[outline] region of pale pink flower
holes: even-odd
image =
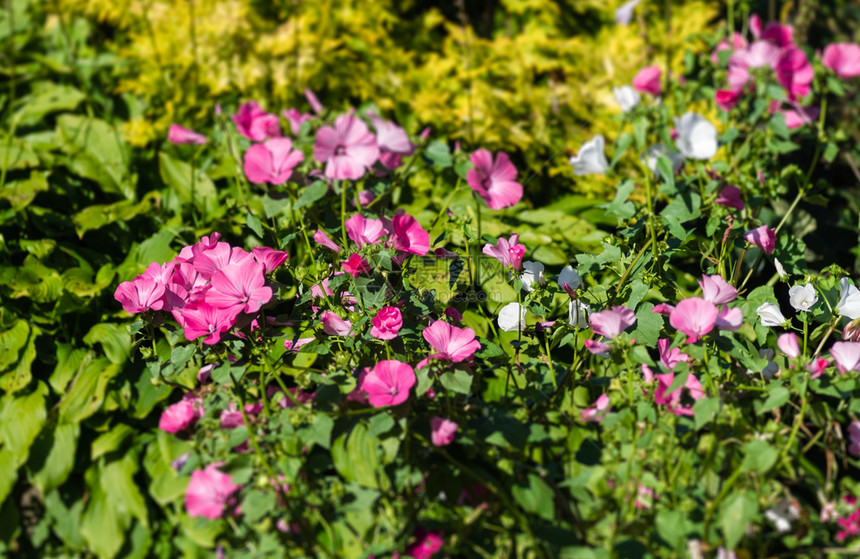
[[[789,109],[782,108],[778,101],[771,102],[771,112],[781,113],[784,116],[787,129],[795,129],[807,125],[812,124],[816,122],[821,110],[817,107],[802,107],[796,104],[792,105],[794,107]]]
[[[397,307],[387,306],[380,309],[372,320],[371,335],[382,340],[390,340],[396,338],[402,326],[402,313]]]
[[[690,356],[681,352],[680,348],[674,348],[670,349],[671,341],[668,339],[658,339],[658,348],[661,363],[671,372],[679,363],[688,361]]]
[[[523,191],[522,185],[516,181],[517,170],[510,161],[506,153],[500,151],[494,161],[492,153],[485,149],[479,149],[471,155],[471,162],[476,166],[467,173],[467,182],[474,191],[484,198],[490,208],[494,210],[516,205],[522,197]]]
[[[711,57],[712,62],[716,64],[719,60],[718,53],[726,50],[730,51],[741,50],[745,50],[749,44],[746,39],[741,33],[734,32],[730,42],[728,38],[721,40],[712,52]]]
[[[226,505],[230,504],[232,494],[242,486],[233,483],[229,475],[219,471],[216,464],[211,464],[204,469],[192,472],[190,481],[185,493],[185,506],[189,516],[201,516],[211,519],[217,519],[222,515]]]
[[[271,287],[265,285],[265,271],[263,265],[255,261],[245,261],[228,265],[214,274],[211,279],[212,289],[207,292],[205,298],[206,302],[218,308],[236,310],[236,312],[253,313],[257,312],[262,305],[270,301],[273,295]]]
[[[281,137],[281,133],[277,115],[268,113],[261,108],[257,102],[252,101],[242,105],[233,117],[235,123],[239,132],[254,142],[261,142],[271,138]]]
[[[354,252],[342,265],[343,269],[353,277],[357,277],[365,273],[369,272],[371,268],[367,261],[360,255]]]
[[[370,372],[366,375],[361,384],[361,390],[368,395],[368,400],[371,406],[375,407],[394,406],[401,404],[408,399],[410,390],[416,381],[414,370],[410,365],[396,360],[385,360],[376,364]]]
[[[436,446],[447,446],[453,442],[457,431],[459,427],[457,423],[447,419],[435,416],[431,420],[431,441]]]
[[[661,303],[656,305],[652,308],[652,312],[666,316],[670,316],[672,312],[675,308],[674,306],[667,303]]]
[[[165,293],[165,285],[149,277],[139,276],[131,281],[122,282],[117,288],[114,295],[115,299],[122,304],[124,311],[131,313],[140,313],[150,310],[161,310],[165,304],[162,298]]]
[[[580,420],[587,422],[602,422],[603,420],[610,411],[610,400],[607,394],[603,394],[595,401],[594,406],[581,410],[580,415]]]
[[[679,302],[670,316],[670,324],[675,328],[688,336],[687,343],[694,343],[712,330],[719,315],[717,307],[712,303],[698,297],[690,297]]]
[[[365,123],[350,113],[336,118],[334,127],[324,126],[318,130],[314,147],[314,158],[321,163],[326,163],[325,174],[328,178],[339,180],[343,179],[356,180],[363,176],[367,168],[371,167],[379,158],[379,149],[376,138],[368,129]]]
[[[636,319],[635,315],[632,310],[623,306],[617,306],[613,308],[598,312],[592,313],[589,318],[589,324],[595,333],[609,339],[613,338],[635,323]]]
[[[230,402],[227,410],[222,410],[220,417],[220,429],[230,430],[234,429],[244,424],[244,419],[241,411],[238,410],[234,402]],[[263,407],[261,403],[251,403],[244,406],[246,414],[253,415],[259,414],[262,411]]]
[[[589,352],[600,357],[607,358],[612,347],[607,343],[594,340],[590,339],[586,339],[583,343]]]
[[[860,371],[860,342],[835,342],[830,350],[830,354],[840,371],[844,374],[851,371]]]
[[[505,266],[511,267],[516,271],[520,269],[522,264],[522,260],[525,253],[525,246],[518,243],[519,238],[519,234],[514,234],[508,239],[499,237],[495,246],[488,243],[484,245],[482,252],[486,255],[496,259]]]
[[[770,228],[766,225],[762,225],[762,226],[744,233],[744,239],[748,242],[763,249],[766,254],[771,254],[775,247],[776,242],[775,235],[775,230]]]
[[[649,93],[653,95],[660,95],[662,91],[660,82],[661,76],[661,70],[659,66],[654,65],[640,69],[632,82],[633,87],[637,90],[643,93]]]
[[[728,208],[733,208],[739,210],[743,210],[745,206],[742,198],[740,189],[733,185],[727,185],[721,189],[721,190],[714,202]]]
[[[296,352],[300,348],[305,345],[315,340],[315,337],[309,337],[307,338],[300,338],[295,341],[291,340],[285,340],[284,344],[286,351],[292,351]]]
[[[640,4],[641,0],[629,0],[617,9],[616,10],[614,15],[615,23],[621,25],[628,25],[632,20],[635,8]]]
[[[395,250],[423,256],[429,252],[429,233],[425,231],[413,216],[405,214],[401,211],[391,220],[391,225],[388,229],[391,245]]]
[[[304,92],[305,97],[312,109],[317,115],[321,115],[324,111],[324,107],[317,97],[313,91],[309,89],[305,89]]]
[[[654,382],[654,373],[646,364],[642,364],[641,369],[643,376],[643,380],[645,384],[650,384]]]
[[[370,119],[377,134],[377,141],[380,151],[380,161],[385,168],[390,169],[395,169],[401,165],[402,157],[412,154],[416,147],[409,139],[404,129],[390,121],[384,120],[371,111],[367,111],[367,114]]]
[[[222,334],[232,328],[241,309],[235,306],[231,308],[218,308],[202,300],[179,309],[175,309],[172,313],[174,317],[183,328],[186,339],[190,341],[205,335],[204,344],[211,345],[219,342]]]
[[[734,301],[737,297],[737,290],[719,275],[706,276],[702,275],[702,279],[698,282],[702,289],[703,299],[716,305],[728,303]]]
[[[323,325],[323,330],[326,334],[333,335],[344,336],[349,335],[352,327],[351,322],[343,319],[333,312],[329,311],[324,311],[321,316],[321,321]]]
[[[202,399],[193,393],[186,393],[180,401],[167,407],[161,414],[159,422],[159,429],[172,434],[182,431],[190,427],[201,417],[203,412],[202,405]]]
[[[316,242],[329,249],[337,253],[340,253],[341,249],[326,233],[319,229],[314,233],[313,237]]]
[[[282,115],[288,120],[291,130],[294,135],[298,135],[300,131],[302,123],[312,118],[312,115],[306,113],[302,113],[295,108],[292,108],[282,111]]]
[[[292,141],[288,138],[273,138],[263,143],[250,146],[244,155],[244,164],[243,168],[246,176],[250,182],[257,184],[269,183],[279,185],[288,181],[295,167],[304,160],[304,154],[299,150],[292,148]]]
[[[725,331],[737,331],[741,326],[743,322],[743,311],[739,308],[735,308],[721,307],[719,314],[714,325],[720,330]]]
[[[177,124],[171,124],[168,131],[168,142],[175,144],[206,144],[208,140],[205,136],[194,131]]]
[[[356,214],[345,220],[345,226],[349,237],[358,247],[362,247],[368,244],[378,244],[381,240],[381,238],[385,231],[383,222],[378,219],[370,219],[366,218],[360,214]]]
[[[860,45],[852,43],[834,43],[826,47],[822,56],[822,62],[824,66],[834,71],[837,76],[844,79],[860,76]]]
[[[677,416],[686,415],[693,415],[692,405],[681,405],[682,391],[685,387],[693,400],[699,400],[705,396],[700,383],[694,375],[690,372],[684,386],[677,389],[674,392],[666,394],[668,389],[672,384],[675,376],[673,373],[655,375],[658,384],[654,393],[654,400],[657,405],[666,405],[668,410]]]
[[[438,320],[423,330],[422,336],[438,354],[437,357],[455,362],[460,362],[470,359],[475,352],[481,347],[479,342],[475,338],[475,332],[470,328],[460,328],[440,320]]]
[[[800,350],[797,335],[791,332],[787,332],[780,335],[777,340],[777,346],[785,355],[792,359],[797,358],[800,354]]]
[[[284,264],[284,263],[289,257],[288,253],[284,251],[280,251],[267,247],[254,247],[252,250],[252,255],[257,262],[263,265],[265,273],[270,273]]]

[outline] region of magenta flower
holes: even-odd
[[[688,335],[687,343],[694,343],[713,329],[719,314],[717,307],[710,302],[698,297],[690,297],[679,302],[670,316],[670,323],[674,328]]]
[[[218,519],[223,513],[225,506],[231,503],[231,497],[241,486],[233,483],[229,475],[219,471],[216,464],[211,464],[204,469],[192,472],[190,482],[186,490],[185,499],[186,510],[190,516],[201,516],[211,519]]]
[[[405,555],[417,559],[431,559],[436,553],[442,549],[443,544],[442,531],[429,532],[420,527],[415,530],[414,536],[416,541],[408,546],[405,551]]]
[[[671,341],[668,339],[658,339],[658,348],[661,362],[667,370],[672,371],[679,363],[688,361],[690,356],[681,352],[680,348],[674,348],[670,349]]]
[[[292,141],[288,138],[273,138],[262,144],[253,144],[244,154],[244,172],[250,182],[257,184],[269,183],[279,185],[285,183],[290,177],[295,167],[304,160],[304,154],[299,150],[292,149]]]
[[[357,277],[371,270],[371,269],[368,263],[361,255],[354,253],[342,264],[343,269],[353,277]]]
[[[633,87],[640,92],[645,93],[649,93],[653,95],[660,95],[662,91],[660,82],[661,76],[661,70],[659,66],[653,65],[641,69],[634,78],[632,82]]]
[[[761,38],[771,42],[780,48],[790,47],[793,43],[793,27],[789,25],[783,25],[776,21],[770,21],[766,26]]]
[[[380,161],[388,170],[398,168],[401,164],[402,157],[412,154],[416,147],[409,139],[404,129],[390,121],[384,120],[371,111],[366,112],[373,125],[377,133],[377,141],[380,151]]]
[[[114,295],[116,300],[122,304],[124,310],[130,313],[140,313],[150,310],[162,310],[164,303],[162,299],[165,292],[165,285],[149,277],[139,276],[131,281],[122,282],[117,288]]]
[[[316,242],[333,251],[339,253],[341,249],[326,233],[319,229],[314,233],[313,237]]]
[[[791,45],[783,51],[775,67],[778,82],[787,90],[789,101],[795,101],[809,94],[811,90],[811,85],[814,75],[814,71],[804,51]]]
[[[231,309],[237,312],[254,313],[258,311],[262,305],[270,301],[273,295],[272,288],[265,285],[265,273],[263,265],[255,261],[245,260],[245,261],[228,265],[214,274],[211,279],[212,289],[206,293],[205,300],[209,304],[222,309]]]
[[[183,328],[186,339],[190,341],[205,335],[204,343],[208,345],[216,344],[220,341],[221,334],[229,330],[235,325],[236,319],[240,311],[237,307],[229,308],[219,308],[203,301],[187,305],[183,308],[174,310],[172,314]]]
[[[594,333],[603,336],[608,339],[612,339],[636,322],[635,314],[629,308],[622,306],[617,306],[613,308],[591,314],[589,318],[589,323]]]
[[[674,311],[675,307],[667,303],[661,303],[654,306],[652,312],[666,316],[670,316],[672,311]]]
[[[384,226],[382,221],[378,219],[370,219],[366,218],[360,214],[356,214],[345,220],[345,226],[349,237],[358,247],[362,247],[368,244],[378,244],[384,232]]]
[[[495,210],[515,205],[522,198],[523,190],[522,185],[516,181],[517,170],[510,161],[506,153],[500,151],[494,161],[492,153],[485,149],[480,149],[472,154],[471,160],[475,167],[467,173],[467,182],[474,191],[484,198],[490,208]]]
[[[716,203],[728,208],[733,208],[739,210],[743,210],[745,206],[742,198],[740,189],[733,185],[728,185],[722,188],[718,196],[715,200]]]
[[[288,120],[293,135],[298,135],[300,131],[302,123],[311,119],[313,116],[307,113],[302,113],[295,108],[292,108],[285,110],[280,113]]]
[[[284,264],[284,263],[289,257],[288,253],[284,251],[278,251],[268,247],[254,247],[252,250],[252,255],[257,262],[263,265],[265,273],[270,273]]]
[[[349,335],[352,327],[351,322],[343,319],[333,312],[329,311],[324,311],[321,316],[321,321],[323,325],[323,330],[326,334],[333,335],[344,336]]]
[[[447,419],[435,416],[431,420],[431,441],[436,446],[446,446],[450,444],[454,441],[455,435],[459,427],[457,423]]]
[[[159,429],[172,434],[183,431],[193,425],[203,415],[202,403],[202,399],[192,393],[186,393],[180,401],[167,407],[161,414],[159,422]]]
[[[379,149],[376,138],[368,129],[365,123],[351,114],[339,116],[335,121],[335,126],[324,126],[318,130],[314,150],[314,158],[321,163],[326,163],[325,174],[328,178],[338,180],[346,179],[357,180],[363,176],[366,169],[372,166],[379,158]]]
[[[795,333],[789,332],[788,333],[784,333],[779,336],[777,342],[777,347],[787,356],[792,359],[797,358],[800,354],[798,338]]]
[[[382,340],[390,340],[396,338],[402,326],[402,316],[401,312],[397,307],[387,306],[380,309],[372,320],[371,335]]]
[[[403,403],[408,399],[410,390],[416,381],[414,370],[410,365],[396,360],[387,360],[378,362],[371,371],[367,373],[361,385],[361,390],[367,394],[370,405],[374,407],[395,406]]]
[[[715,325],[719,330],[726,331],[737,331],[741,326],[743,322],[743,311],[739,308],[734,308],[722,307],[716,320]]]
[[[396,250],[422,256],[429,252],[429,233],[422,228],[415,218],[410,215],[402,213],[398,213],[392,220],[391,225],[388,229],[391,240],[391,246]]]
[[[525,245],[518,244],[519,234],[513,234],[508,241],[500,236],[497,240],[497,244],[494,246],[488,243],[484,245],[482,252],[486,255],[494,258],[507,267],[512,267],[515,271],[521,269],[522,265],[522,260],[525,253]]]
[[[715,103],[721,110],[729,111],[737,105],[740,99],[740,91],[727,90],[723,89],[721,90],[717,90],[715,94]]]
[[[829,361],[825,358],[818,358],[806,365],[807,371],[811,373],[811,379],[818,378],[826,369],[830,365]]]
[[[712,52],[711,57],[712,62],[716,64],[719,60],[718,53],[726,50],[730,51],[739,50],[743,50],[747,48],[748,43],[745,37],[739,33],[733,32],[731,43],[727,37],[718,43],[718,44]]]
[[[455,362],[460,362],[470,359],[481,346],[475,338],[475,332],[470,328],[461,329],[446,322],[439,320],[424,329],[422,334],[424,338],[438,354],[437,357]]]
[[[602,394],[595,402],[594,406],[581,410],[580,419],[586,422],[602,422],[602,421],[610,411],[610,400],[607,394]]]
[[[244,250],[240,247],[231,247],[227,242],[219,242],[214,247],[194,256],[192,263],[195,270],[205,279],[209,279],[218,271],[231,264],[241,264],[247,259],[253,259],[252,254]]]
[[[765,225],[762,226],[744,233],[744,239],[748,242],[763,249],[766,254],[771,254],[775,247],[776,242],[775,235],[775,229],[772,229]]]
[[[238,410],[234,402],[229,402],[229,409],[222,411],[220,417],[220,429],[230,430],[234,429],[244,424],[242,412]],[[244,405],[245,414],[254,415],[261,413],[263,409],[262,403],[252,403]]]
[[[839,370],[844,374],[851,371],[860,371],[860,342],[835,342],[831,348],[830,354]]]
[[[720,275],[704,276],[703,274],[702,280],[698,282],[702,289],[704,299],[716,305],[728,303],[734,301],[737,297],[737,289],[732,286],[724,279]]]
[[[281,136],[280,128],[278,118],[275,114],[267,113],[261,108],[257,102],[251,101],[240,106],[239,111],[232,117],[235,123],[239,132],[254,142],[262,142],[270,138],[276,138]]]
[[[837,76],[844,79],[860,76],[860,45],[849,43],[834,43],[826,47],[822,56],[822,61],[824,66],[834,71]]]
[[[673,373],[655,375],[658,384],[654,392],[654,400],[657,405],[665,405],[669,411],[677,416],[686,415],[690,416],[693,415],[692,406],[685,406],[681,404],[682,392],[685,387],[693,400],[699,400],[705,396],[700,383],[696,377],[691,373],[688,376],[684,387],[680,387],[673,392],[667,394],[668,389],[674,381],[675,374]]]
[[[177,124],[172,124],[169,128],[167,140],[171,143],[176,144],[205,144],[208,140],[205,136],[194,131]]]

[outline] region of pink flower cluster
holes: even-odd
[[[176,258],[165,264],[154,263],[133,280],[120,283],[115,292],[115,297],[127,312],[142,313],[149,311],[169,311],[183,328],[188,341],[205,335],[204,344],[214,344],[220,341],[221,335],[233,328],[241,316],[253,315],[272,299],[273,291],[266,283],[266,274],[281,266],[288,257],[287,253],[263,247],[249,252],[225,242],[219,242],[220,234],[214,233],[193,245],[184,247]]]
[[[677,305],[662,304],[654,307],[653,312],[668,315],[670,324],[675,328],[688,336],[687,343],[694,343],[712,331],[716,326],[719,330],[736,331],[742,325],[743,319],[742,309],[736,308],[730,308],[726,305],[737,298],[737,290],[719,275],[704,276],[700,282],[703,297],[692,297],[681,300]]]

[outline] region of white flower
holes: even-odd
[[[604,154],[605,141],[603,135],[597,135],[591,140],[583,144],[576,156],[570,158],[569,162],[574,168],[574,174],[578,176],[590,174],[603,174],[608,169],[609,165]]]
[[[840,298],[836,308],[840,316],[847,317],[853,321],[860,317],[860,290],[850,283],[847,278],[840,279]]]
[[[761,320],[762,325],[771,327],[780,326],[786,322],[786,318],[782,315],[779,306],[773,303],[764,303],[755,310]]]
[[[641,0],[630,0],[615,10],[614,18],[616,24],[627,25],[632,21],[634,10]]]
[[[568,265],[559,273],[558,280],[559,285],[563,290],[565,282],[571,289],[575,290],[582,286],[582,280],[578,273],[574,270],[572,266]]]
[[[682,155],[689,158],[707,160],[714,156],[717,150],[717,132],[713,124],[697,113],[687,112],[679,118],[675,117],[675,127],[679,135],[676,144]]]
[[[792,521],[799,519],[800,515],[799,505],[786,499],[781,499],[776,506],[770,508],[765,511],[765,517],[775,525],[776,530],[780,533],[787,533],[791,528]]]
[[[818,300],[814,287],[810,284],[806,284],[805,286],[794,286],[789,290],[790,304],[798,311],[808,311]]]
[[[632,87],[627,85],[619,87],[613,87],[612,90],[613,95],[617,103],[624,112],[629,111],[637,106],[641,100],[641,94]]]
[[[521,279],[523,289],[527,292],[531,292],[533,288],[532,286],[535,281],[540,285],[545,285],[545,279],[543,273],[545,269],[544,265],[542,263],[527,261],[523,263],[523,272]]]
[[[588,316],[591,311],[590,306],[581,302],[579,299],[569,301],[569,325],[580,328],[587,328],[589,324],[588,321]]]
[[[646,164],[650,170],[662,178],[662,173],[658,170],[657,165],[659,157],[664,156],[669,158],[672,164],[672,168],[673,172],[677,172],[682,166],[685,158],[680,154],[674,151],[669,150],[664,144],[658,143],[646,150],[645,159]]]
[[[779,260],[775,258],[774,259],[774,264],[777,272],[780,278],[783,278],[787,276],[787,274],[783,266]]]
[[[519,304],[513,302],[507,304],[499,311],[498,322],[499,326],[502,330],[507,332],[521,330],[525,327],[525,321],[526,309]]]

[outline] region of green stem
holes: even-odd
[[[346,187],[343,181],[338,181],[341,190],[340,195],[341,202],[340,207],[340,218],[342,229],[341,231],[342,235],[342,239],[344,248],[348,247],[348,243],[347,232],[345,227],[346,213]]]

